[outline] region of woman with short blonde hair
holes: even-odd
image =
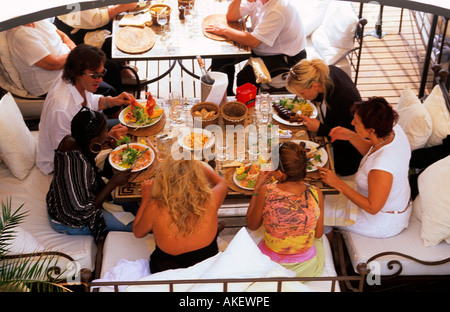
[[[353,118],[349,108],[356,102],[361,102],[361,97],[356,87],[348,75],[341,69],[332,65],[328,65],[323,61],[319,59],[308,60],[304,59],[291,68],[287,78],[286,87],[290,92],[304,99],[316,102],[323,116],[323,123],[316,118],[312,118],[302,115],[303,120],[309,131],[315,132],[320,136],[329,136],[330,129],[339,126],[354,130],[351,122]],[[334,158],[336,172],[343,176],[353,175],[357,170],[362,157],[354,147],[349,142],[343,141],[333,142]]]

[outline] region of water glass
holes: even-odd
[[[270,97],[269,93],[265,92],[263,92],[260,97],[261,97],[259,110],[262,115],[269,113],[270,109]]]
[[[161,162],[169,155],[170,155],[173,142],[173,139],[165,134],[157,137],[156,141],[157,147],[157,159],[160,163]]]

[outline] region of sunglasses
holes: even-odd
[[[92,73],[89,73],[85,72],[82,74],[86,75],[95,80],[100,79],[98,78],[103,78],[105,75],[107,71],[105,68],[101,73],[96,72]]]

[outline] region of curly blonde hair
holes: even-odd
[[[208,181],[204,173],[201,162],[197,160],[186,160],[184,159],[176,160],[169,155],[162,163],[155,176],[152,193],[153,198],[159,201],[161,209],[167,208],[170,215],[173,221],[168,229],[172,229],[175,225],[178,230],[177,237],[186,236],[193,234],[197,223],[204,215],[206,211],[205,205],[210,199],[212,195],[212,191]]]
[[[312,87],[313,83],[316,83],[324,88],[324,98],[327,92],[332,92],[334,85],[332,81],[329,76],[330,71],[328,66],[325,62],[320,59],[314,59],[310,60],[304,59],[298,63],[291,68],[288,75],[286,83],[286,88],[290,93],[297,94],[296,90],[299,89],[303,90],[308,89]]]

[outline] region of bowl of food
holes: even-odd
[[[194,118],[199,117],[197,118],[201,118],[202,124],[202,128],[204,128],[209,125],[215,124],[219,124],[218,123],[220,112],[219,106],[215,104],[210,102],[202,102],[196,104],[192,106],[191,111],[191,116]]]
[[[225,125],[239,125],[237,124],[245,125],[245,120],[247,116],[248,112],[248,109],[246,105],[241,102],[237,101],[231,101],[233,102],[228,102],[222,105],[221,110],[221,114]]]
[[[156,25],[160,25],[159,24],[157,20],[158,13],[166,12],[167,14],[167,23],[169,23],[170,19],[170,15],[172,11],[171,7],[170,6],[166,4],[158,3],[159,4],[154,4],[150,6],[149,11],[152,18],[152,23]]]
[[[178,139],[178,143],[181,147],[192,151],[196,151],[201,150],[212,147],[215,141],[213,134],[209,131],[204,129],[195,128],[195,129],[191,131],[186,134],[185,132],[181,133]]]
[[[132,172],[135,172],[143,170],[150,166],[153,162],[155,157],[153,150],[148,146],[143,144],[137,143],[127,143],[117,147],[110,153],[109,157],[109,161],[112,167],[117,170],[122,171],[132,168]]]

